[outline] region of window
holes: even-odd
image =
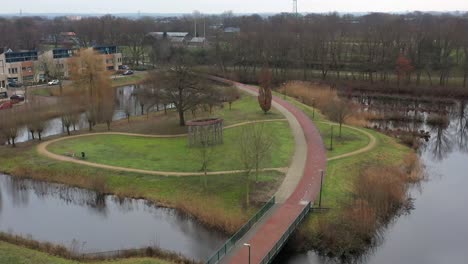
[[[9,52],[5,53],[5,58],[7,63],[19,62],[28,61],[37,61],[38,59],[38,55],[36,51],[29,51],[27,52]]]
[[[9,74],[17,74],[18,72],[18,68],[9,68],[8,71]]]

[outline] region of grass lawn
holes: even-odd
[[[242,122],[254,120],[284,119],[285,118],[280,112],[272,108],[271,111],[265,114],[261,111],[256,97],[251,96],[246,93],[241,93],[241,98],[232,104],[232,108],[230,111],[228,103],[223,108],[219,109],[215,112],[208,116],[214,116],[222,118],[225,120],[225,125],[230,125]]]
[[[342,135],[343,136],[339,137],[339,124],[334,124],[332,125],[327,123],[317,122],[316,125],[319,130],[325,145],[327,149],[327,157],[330,158],[351,152],[352,152],[365,147],[371,142],[368,136],[358,131],[342,126]],[[330,150],[331,126],[333,126],[333,150]]]
[[[111,76],[112,82],[112,86],[115,87],[123,86],[133,84],[138,83],[142,81],[146,78],[146,72],[141,72],[143,73],[137,72],[135,74],[126,76],[118,76],[118,78],[114,78],[117,76]]]
[[[188,172],[196,172],[201,170],[200,148],[188,148],[186,137],[172,138],[149,138],[118,135],[96,135],[59,141],[49,146],[49,150],[60,155],[67,152],[79,153],[84,151],[88,157],[87,161],[95,163],[148,170]],[[209,171],[219,171],[243,169],[239,159],[238,139],[245,126],[242,126],[224,130],[224,144],[212,148],[209,155],[211,160],[209,167]],[[262,123],[268,131],[274,131],[275,142],[271,151],[273,154],[270,161],[262,165],[267,168],[288,167],[294,148],[294,140],[286,121]]]
[[[0,263],[5,264],[72,264],[79,264],[84,262],[73,261],[64,259],[49,255],[48,254],[18,246],[3,242],[0,241]],[[133,259],[125,259],[113,261],[85,262],[91,264],[167,264],[171,263],[161,260],[149,258],[135,258]]]

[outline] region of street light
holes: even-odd
[[[248,247],[248,264],[250,264],[251,249],[251,245],[247,243],[242,244],[247,247]]]
[[[321,208],[322,200],[322,189],[323,185],[324,171],[322,170],[320,170],[320,174],[321,178],[320,183],[320,189],[319,204],[319,208]]]

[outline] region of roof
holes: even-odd
[[[186,32],[151,32],[147,34],[154,37],[161,37],[165,35],[166,33],[166,36],[171,38],[178,37],[185,37],[190,33]]]
[[[180,43],[185,41],[185,39],[181,37],[174,37],[176,38],[171,38],[171,42]]]
[[[76,33],[74,32],[61,32],[60,35],[63,36],[76,36]]]
[[[238,27],[226,27],[224,30],[225,33],[236,33],[240,32],[240,28]]]
[[[202,43],[206,41],[206,38],[202,37],[195,37],[193,38],[188,42],[193,43]]]

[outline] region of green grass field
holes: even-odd
[[[171,138],[150,138],[116,135],[96,135],[59,141],[49,146],[49,150],[60,155],[67,152],[79,153],[83,151],[87,156],[87,161],[95,163],[147,170],[184,172],[196,172],[201,170],[200,148],[188,148],[187,137]],[[245,128],[243,126],[224,130],[224,144],[210,148],[209,155],[210,164],[209,171],[222,171],[243,169],[239,159],[238,137]],[[274,135],[275,140],[271,150],[273,154],[268,162],[262,165],[267,168],[288,167],[294,148],[294,141],[287,122],[270,122],[259,124]]]
[[[162,260],[147,258],[143,258],[125,259],[113,261],[87,262],[82,262],[67,260],[46,254],[41,252],[10,244],[0,241],[0,263],[3,264],[79,264],[83,263],[94,264],[167,264],[171,263]]]

